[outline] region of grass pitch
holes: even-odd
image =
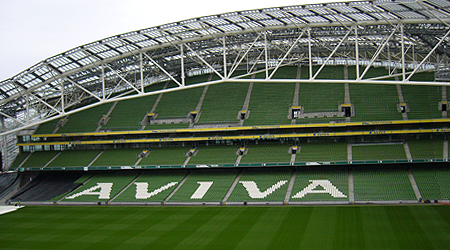
[[[411,206],[332,206],[302,207],[290,206],[268,207],[116,207],[110,206],[82,207],[45,206],[41,207],[27,207],[0,216],[0,249],[225,249],[450,249],[450,206],[436,205],[413,205]]]

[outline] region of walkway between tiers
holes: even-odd
[[[190,173],[188,173],[177,186],[167,198],[163,201],[164,203],[171,199],[171,198],[179,189],[184,183],[190,175]]]
[[[417,198],[418,199],[422,198],[421,194],[419,190],[416,182],[412,173],[410,169],[408,169],[407,172],[409,178],[413,189],[415,194]]]
[[[253,86],[253,82],[250,82],[246,97],[245,101],[243,105],[242,110],[247,111],[248,111],[249,104],[251,96]],[[244,119],[241,119],[239,123],[240,126],[243,126],[244,123]],[[252,77],[252,79],[255,79],[256,74],[253,74]],[[249,112],[247,112],[247,117],[249,114]]]
[[[155,102],[150,111],[150,113],[154,113],[163,95],[163,93],[159,94]],[[169,81],[167,81],[164,86],[163,89],[164,90],[168,87]],[[142,125],[141,130],[144,130],[146,126],[147,125]]]
[[[295,107],[299,105],[299,98],[300,84],[298,81],[295,86],[294,96],[293,103],[292,107],[293,106]],[[297,76],[296,74],[297,79],[300,79],[301,77],[301,64],[299,64],[297,70]],[[291,124],[296,124],[296,120],[293,116],[292,119]]]
[[[348,172],[348,179],[349,191],[348,198],[349,196],[349,201],[350,203],[354,203],[355,200],[354,195],[354,184],[353,173],[351,169]]]
[[[399,100],[400,103],[404,103],[404,98],[402,93],[402,89],[400,84],[398,84],[396,85],[398,94]],[[407,113],[408,112],[404,112],[403,114],[402,112],[402,116],[404,120],[408,120]],[[399,81],[399,78],[397,74],[395,77],[395,81]],[[397,72],[395,69],[394,73],[396,74]]]
[[[242,172],[238,174],[230,188],[222,201],[222,202],[226,202],[230,196],[232,192],[233,192],[241,177],[242,173]]]

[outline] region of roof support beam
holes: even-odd
[[[29,124],[27,124],[19,120],[4,113],[0,111],[0,115],[1,115],[10,119],[12,119],[12,120],[25,126]],[[1,133],[3,134],[7,134],[7,132],[3,132],[5,133]]]
[[[99,101],[103,100],[101,98],[91,92],[80,85],[74,81],[67,77],[64,78],[66,79],[75,86],[79,88],[91,96],[99,100]]]
[[[289,54],[291,53],[292,49],[296,46],[298,42],[304,34],[304,30],[303,29],[301,33],[294,42],[286,53],[285,53],[283,57],[279,62],[268,78],[270,79],[276,72],[280,66],[284,61]]]
[[[186,44],[183,45],[185,46],[198,58],[208,67],[217,75],[222,79],[225,79],[225,77],[223,76],[213,67],[200,56],[199,56],[197,52],[194,51],[191,47]]]
[[[312,57],[311,40],[311,28],[308,28],[308,49],[309,65],[309,79],[312,79],[313,74],[312,65]]]
[[[360,79],[364,79],[363,78],[373,64],[380,54],[384,48],[389,42],[392,37],[395,33],[397,31],[398,25],[397,25],[386,39],[382,45],[381,45],[373,56],[369,64],[365,69],[361,76],[357,77]]]
[[[137,93],[143,93],[132,84],[118,73],[112,68],[108,65],[105,65],[107,68],[111,70],[111,72],[112,72],[116,75],[121,79],[135,90],[136,90]]]
[[[356,68],[356,76],[357,80],[360,80],[360,75],[359,58],[359,48],[358,31],[358,26],[356,25],[354,26],[355,32],[354,31],[355,37],[355,50]]]
[[[346,34],[341,40],[339,43],[331,53],[326,59],[325,61],[317,71],[315,74],[312,78],[313,79],[315,79],[326,65],[331,58],[350,34],[351,32],[351,30],[349,30]]]
[[[38,101],[47,106],[59,114],[63,114],[63,112],[62,112],[46,102],[41,99],[35,95],[31,93],[28,94],[30,95]]]
[[[184,84],[179,83],[179,81],[177,80],[161,66],[158,63],[145,53],[142,54],[147,57],[150,61],[162,71],[178,85],[181,86]]]
[[[261,37],[261,33],[259,33],[255,40],[251,43],[249,47],[241,58],[238,63],[234,64],[234,66],[230,71],[228,75],[228,78],[232,77],[231,76],[244,59],[254,46],[257,40]]]
[[[406,80],[407,81],[409,81],[414,74],[420,69],[425,62],[434,52],[440,45],[449,35],[450,33],[450,28],[446,33],[433,48],[423,59],[420,63],[413,71],[408,77]]]

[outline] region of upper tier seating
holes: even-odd
[[[297,153],[296,157],[295,162],[312,162],[335,161],[347,161],[347,142],[322,142],[320,143],[304,143],[300,144],[300,152]]]
[[[443,139],[441,138],[434,138],[432,139],[424,137],[425,138],[415,139],[408,139],[408,143],[412,158],[415,159],[442,159],[443,157]]]
[[[143,166],[150,165],[156,166],[163,165],[182,165],[186,159],[186,154],[190,147],[153,147],[150,152],[148,156],[142,159],[139,165]]]
[[[188,164],[196,164],[194,165],[201,164],[233,164],[236,162],[237,154],[236,156],[237,146],[231,145],[230,146],[224,145],[212,145],[210,146],[203,146],[198,148],[197,154],[192,156]]]
[[[406,155],[405,150],[403,144],[353,144],[352,147],[352,152],[353,160],[393,160],[406,159]]]
[[[102,151],[98,149],[96,150],[90,149],[92,150],[69,150],[61,151],[61,154],[52,161],[48,166],[49,167],[65,167],[72,166],[83,167],[88,166],[88,164]]]
[[[242,156],[240,163],[289,163],[291,158],[291,154],[289,152],[290,144],[277,144],[267,143],[269,144],[249,145],[248,148],[247,153]]]

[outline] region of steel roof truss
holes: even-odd
[[[288,51],[285,53],[283,57],[276,66],[268,78],[269,79],[271,79],[276,72],[280,66],[284,61],[286,58],[291,52],[294,47],[296,47],[296,46],[298,42],[302,37],[304,35],[305,31],[306,30],[302,29],[301,33],[290,47]]]
[[[4,113],[1,111],[0,110],[0,115],[1,115],[8,118],[13,120],[14,121],[23,125],[26,126],[27,124],[15,118],[8,115],[9,114]]]
[[[224,79],[224,76],[223,76],[213,67],[205,60],[200,56],[199,57],[198,53],[193,50],[189,45],[185,44],[183,45],[185,46],[198,58],[208,67],[217,75],[222,79]]]
[[[231,76],[237,68],[241,63],[243,60],[251,50],[255,44],[261,36],[261,33],[258,33],[258,35],[254,41],[250,43],[250,45],[237,64],[233,63],[232,68],[229,73],[228,76],[229,79]],[[238,58],[237,56],[236,59]]]
[[[91,96],[99,100],[99,101],[103,100],[101,98],[91,92],[85,88],[78,84],[74,81],[67,77],[64,78],[66,79],[71,83],[78,88],[82,90]]]
[[[42,99],[32,93],[29,93],[30,96],[34,98],[39,102],[43,104],[51,109],[55,111],[59,114],[60,114],[64,113],[62,112],[51,105],[47,102],[42,100]]]
[[[146,57],[156,66],[165,74],[179,86],[184,86],[184,82],[183,84],[181,83],[177,80],[161,66],[153,59],[148,55],[145,53],[141,53]]]
[[[339,43],[331,53],[326,59],[324,63],[321,66],[316,72],[312,78],[313,79],[315,79],[326,65],[331,58],[336,52],[342,44],[352,32],[352,31],[350,28],[349,30],[346,34],[340,41]]]
[[[108,65],[104,65],[109,69],[110,69],[112,73],[116,75],[123,81],[130,86],[135,90],[136,90],[137,93],[141,93],[142,92],[138,89],[131,83],[122,76],[114,69]]]
[[[374,62],[378,57],[384,48],[389,42],[394,34],[397,30],[399,26],[398,24],[397,27],[396,25],[391,33],[381,45],[373,56],[369,64],[365,69],[363,73],[357,78],[362,79],[364,79],[363,78],[373,64]]]
[[[423,59],[418,66],[416,66],[412,73],[407,77],[405,81],[409,81],[414,74],[420,69],[425,62],[433,53],[440,45],[448,36],[450,33],[450,28],[447,32],[439,41],[427,55]]]

